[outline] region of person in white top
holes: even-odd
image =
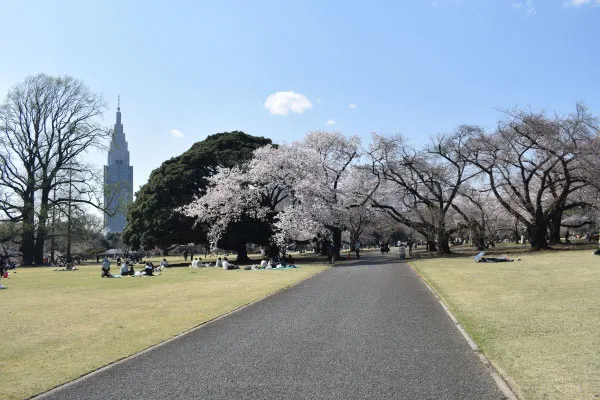
[[[228,270],[230,266],[230,262],[229,264],[227,257],[224,257],[223,261],[222,262],[222,266],[223,270]]]
[[[163,259],[160,263],[160,269],[166,268],[168,267],[168,263],[166,259],[164,257]]]
[[[264,258],[261,262],[260,267],[264,269],[265,268],[267,267],[267,260],[265,259]]]

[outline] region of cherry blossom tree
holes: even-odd
[[[469,141],[470,151],[466,159],[482,171],[487,177],[489,188],[501,205],[526,228],[531,245],[535,250],[548,248],[547,232],[550,226],[554,239],[561,228],[563,212],[584,205],[574,200],[573,194],[590,184],[590,175],[586,166],[590,164],[590,158],[597,158],[596,137],[598,130],[597,120],[581,105],[577,105],[575,113],[564,118],[556,115],[551,117],[543,113],[528,111],[507,112],[507,118],[499,124],[498,129],[489,135],[478,131]]]
[[[381,183],[371,197],[373,205],[386,211],[392,218],[416,230],[426,238],[429,250],[435,249],[437,240],[437,250],[441,253],[450,253],[449,242],[451,229],[448,225],[448,214],[456,211],[457,205],[455,201],[463,184],[480,173],[466,162],[466,153],[470,151],[466,146],[466,140],[480,128],[469,126],[461,126],[449,135],[442,135],[432,139],[431,144],[423,149],[414,148],[400,135],[389,137],[373,134],[370,152],[373,173]]]
[[[254,151],[254,159],[240,167],[229,168],[220,168],[217,173],[209,179],[208,188],[204,195],[195,199],[192,203],[181,209],[185,215],[195,218],[197,222],[210,225],[208,237],[213,247],[224,245],[223,239],[227,237],[232,238],[231,232],[238,230],[236,250],[240,261],[245,258],[247,240],[239,240],[243,232],[235,227],[246,229],[253,223],[255,228],[259,225],[266,231],[264,235],[254,235],[254,243],[268,246],[268,238],[273,235],[272,228],[273,220],[280,208],[280,204],[288,198],[290,193],[286,186],[290,181],[293,171],[285,165],[285,150],[279,150],[269,145]]]
[[[357,136],[347,137],[338,132],[315,131],[308,133],[303,140],[294,144],[305,159],[306,174],[296,183],[294,191],[295,203],[285,211],[296,218],[286,218],[290,224],[280,227],[286,235],[290,236],[297,227],[308,223],[316,233],[321,233],[325,230],[329,231],[329,236],[336,249],[336,258],[340,258],[341,241],[342,231],[348,226],[348,207],[345,201],[342,188],[344,180],[349,178],[352,164],[357,161],[360,155],[360,141]]]
[[[353,165],[350,170],[349,173],[341,183],[340,188],[340,193],[344,206],[347,210],[346,217],[346,229],[348,233],[347,238],[352,249],[359,238],[364,238],[371,235],[380,227],[385,224],[389,225],[391,219],[380,209],[373,207],[369,199],[370,193],[374,190],[378,183],[369,166],[359,165]]]
[[[263,223],[270,238],[267,243],[256,243],[268,246],[273,256],[278,252],[280,247],[295,241],[308,241],[328,232],[339,251],[341,244],[341,231],[346,227],[348,210],[344,203],[340,185],[347,176],[351,164],[359,155],[359,141],[357,137],[347,138],[336,132],[311,132],[301,141],[291,145],[267,146],[255,150],[252,160],[240,168],[221,170],[209,180],[209,188],[204,196],[198,198],[181,210],[185,214],[211,226],[209,237],[213,245],[217,245],[219,241],[231,226],[242,221],[252,220]]]

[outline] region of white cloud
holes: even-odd
[[[351,109],[356,109],[357,107],[357,105],[353,103],[349,104],[348,108]]]
[[[526,16],[528,17],[532,16],[536,14],[536,10],[534,4],[534,0],[516,0],[512,2],[512,7],[516,10],[522,13]]]
[[[589,4],[600,5],[600,0],[568,0],[566,4],[567,6],[571,6],[578,7]]]
[[[327,121],[326,124],[328,125],[332,125],[336,124],[336,121],[335,120],[331,120],[331,119]]]
[[[174,129],[172,129],[168,131],[169,135],[179,138],[184,137],[184,135],[181,131]]]
[[[287,115],[290,111],[301,115],[307,109],[313,108],[311,103],[304,95],[291,91],[287,92],[277,92],[268,96],[264,104],[267,109],[274,115]]]

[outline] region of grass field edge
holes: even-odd
[[[309,280],[330,269],[332,267],[329,266],[308,276],[298,281],[268,293],[262,297],[241,305],[225,313],[202,322],[186,330],[133,354],[121,358],[81,375],[76,378],[53,387],[45,391],[26,398],[25,400],[41,400],[57,391],[70,386],[84,380],[88,379],[101,372],[123,362],[133,359],[164,345],[176,340],[204,327],[209,324],[226,317],[273,296]]]
[[[428,281],[426,277],[419,272],[410,262],[407,263],[413,273],[415,273],[420,280],[434,296],[456,327],[485,368],[506,398],[510,400],[518,400],[522,398],[519,394],[520,392],[517,386],[507,374],[487,357],[479,347],[473,338],[469,334],[449,307],[441,294],[434,288],[432,283]]]

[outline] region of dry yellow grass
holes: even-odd
[[[327,267],[315,265],[293,270],[273,271],[225,271],[213,268],[190,269],[186,268],[169,268],[161,276],[136,278],[100,279],[100,266],[86,267],[74,272],[55,272],[50,268],[21,269],[7,280],[0,281],[9,289],[0,291],[1,314],[0,327],[3,338],[0,348],[0,386],[3,399],[22,399],[47,390],[110,363],[138,352],[245,304],[320,272]]]
[[[510,263],[474,263],[472,258],[448,258],[411,261],[411,265],[433,286],[491,361],[515,385],[523,399],[590,399],[600,396],[600,257],[592,256],[590,250],[515,254],[510,256],[523,261]]]

